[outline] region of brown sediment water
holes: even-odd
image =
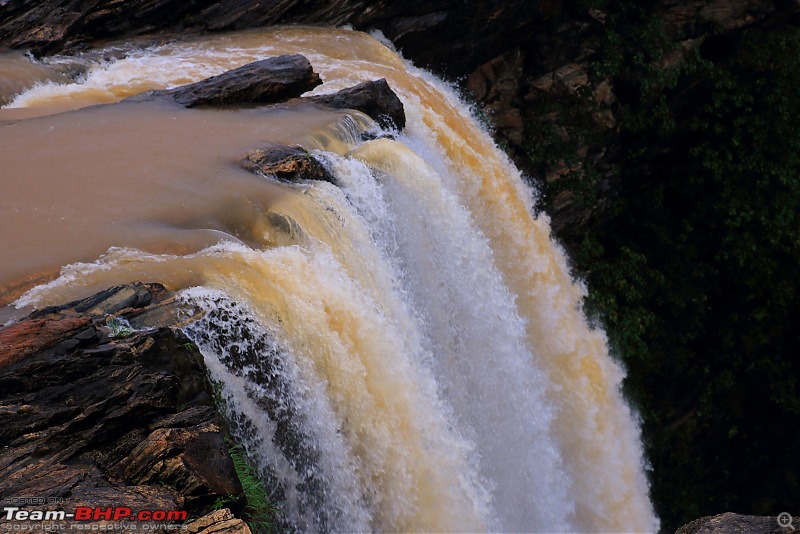
[[[563,250],[551,238],[548,217],[532,212],[533,192],[450,86],[409,64],[377,38],[359,32],[315,28],[281,28],[200,38],[132,52],[126,58],[92,67],[80,83],[45,83],[18,95],[0,115],[0,231],[4,253],[0,284],[63,267],[59,278],[30,290],[17,302],[20,306],[56,304],[109,285],[137,279],[160,281],[177,290],[193,287],[185,298],[217,307],[228,298],[241,304],[284,344],[309,396],[308,431],[324,443],[327,464],[316,467],[329,486],[324,516],[340,518],[339,529],[407,531],[655,531],[658,527],[649,498],[637,425],[619,390],[624,373],[610,356],[603,332],[590,326],[580,308],[585,288],[571,278]],[[45,113],[118,100],[145,88],[170,87],[207,77],[270,55],[304,53],[325,82],[314,93],[328,92],[383,76],[404,102],[409,126],[398,138],[361,142],[352,132],[370,125],[361,115],[287,108],[228,111],[189,111],[156,103],[111,105],[7,122],[16,113]],[[232,162],[264,140],[297,144],[318,150],[341,184],[280,185],[237,168]],[[205,345],[207,360],[243,411],[257,418],[244,393],[233,393],[240,379],[225,375],[213,350]],[[319,517],[298,504],[299,488],[285,505],[295,524],[313,530]],[[289,489],[304,486],[288,461],[273,464]],[[263,462],[275,458],[268,424],[259,430]]]
[[[69,77],[61,70],[48,66],[36,61],[22,52],[15,51],[11,52],[0,53],[0,106],[7,104],[17,95],[37,84],[50,81],[61,83],[70,81]]]
[[[5,251],[0,271],[0,288],[34,272],[50,272],[70,263],[94,260],[112,246],[127,246],[155,253],[190,253],[224,239],[238,239],[261,246],[261,238],[252,234],[253,224],[288,192],[287,188],[239,168],[236,162],[248,151],[266,142],[302,143],[304,137],[342,119],[342,113],[286,107],[232,111],[188,110],[164,103],[146,102],[93,107],[65,113],[0,124],[0,248]]]

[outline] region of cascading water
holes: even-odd
[[[137,241],[116,243],[103,234],[98,243],[134,248],[112,248],[95,263],[72,263],[54,281],[31,289],[17,301],[17,306],[54,304],[98,287],[137,279],[156,280],[182,292],[186,305],[204,310],[203,318],[185,328],[202,350],[240,439],[284,506],[288,522],[305,531],[654,531],[659,527],[649,501],[637,426],[619,391],[623,373],[609,356],[603,332],[591,328],[580,310],[584,289],[570,278],[564,254],[552,240],[546,215],[533,216],[531,191],[448,86],[408,64],[375,37],[344,30],[286,28],[177,43],[133,53],[126,59],[91,67],[83,83],[39,85],[16,98],[11,106],[82,105],[90,97],[109,102],[143,88],[177,86],[272,54],[303,53],[326,82],[314,91],[329,92],[369,79],[385,77],[404,103],[408,122],[405,132],[362,143],[358,132],[377,127],[361,114],[328,116],[301,133],[281,134],[313,151],[336,177],[339,187],[321,182],[289,187],[228,176],[225,183],[245,187],[247,199],[227,199],[211,233],[179,254]],[[217,119],[244,125],[246,116],[196,111],[178,120]],[[181,240],[189,233],[208,229],[202,216],[195,227],[159,233],[159,240]],[[131,219],[173,224],[158,213],[134,213]],[[254,145],[279,134],[260,130]]]

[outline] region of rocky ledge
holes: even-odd
[[[0,440],[4,445],[0,452],[0,494],[24,510],[62,509],[71,512],[80,506],[95,507],[125,506],[134,514],[142,510],[181,511],[175,518],[193,532],[249,532],[246,525],[234,516],[244,511],[245,497],[231,457],[226,421],[217,413],[200,351],[177,327],[178,315],[175,300],[161,285],[134,283],[110,289],[87,299],[38,311],[19,321],[0,329]],[[214,512],[215,503],[229,502],[233,510]],[[203,518],[192,526],[191,519]]]

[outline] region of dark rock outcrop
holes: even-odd
[[[227,106],[280,103],[299,96],[322,83],[318,75],[304,56],[299,55],[277,56],[254,62],[195,83],[167,90],[149,91],[127,99],[129,101],[139,101],[165,97],[171,98],[180,105],[189,108],[204,106]]]
[[[28,48],[42,54],[78,48],[99,39],[128,37],[159,32],[169,35],[207,31],[227,31],[290,23],[322,24],[330,26],[352,25],[361,30],[379,29],[417,63],[456,76],[467,74],[475,66],[501,53],[509,42],[531,33],[538,20],[550,18],[558,8],[552,0],[454,3],[448,0],[437,0],[422,2],[391,2],[384,0],[366,3],[360,0],[336,0],[326,3],[288,0],[202,0],[189,2],[178,0],[13,0],[0,3],[0,48]]]
[[[162,285],[137,283],[112,289],[64,306],[47,308],[0,330],[2,360],[0,364],[0,471],[0,495],[65,500],[69,508],[80,506],[127,506],[134,510],[187,510],[190,517],[206,513],[217,499],[243,495],[225,440],[225,424],[215,411],[202,357],[197,348],[181,331],[165,325],[137,330],[122,317],[148,316],[147,309],[162,306],[161,318],[178,316],[163,313],[163,307],[176,305]]]
[[[271,143],[248,153],[246,157],[242,159],[240,163],[242,167],[253,172],[273,176],[279,180],[293,182],[300,180],[319,180],[335,183],[334,177],[328,172],[322,164],[301,147],[292,147],[275,143]]]
[[[352,87],[344,89],[336,93],[309,97],[308,100],[318,104],[337,109],[352,109],[360,111],[371,117],[383,128],[394,128],[401,129],[405,127],[406,119],[403,104],[388,84],[384,78],[374,81],[364,82]]]
[[[713,516],[703,517],[678,528],[674,534],[786,534],[800,528],[800,518],[793,518],[789,516],[774,517],[742,515],[729,512]]]

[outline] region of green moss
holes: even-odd
[[[271,501],[269,494],[260,479],[256,470],[248,461],[242,448],[227,439],[229,455],[232,459],[237,476],[242,486],[247,503],[243,515],[250,528],[254,534],[266,534],[280,531],[278,523],[281,513],[280,507]],[[228,506],[234,498],[219,498],[213,508],[220,509]]]

